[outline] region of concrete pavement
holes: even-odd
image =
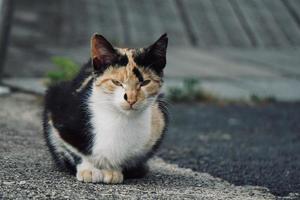
[[[168,55],[168,61],[165,72],[166,88],[174,86],[180,87],[184,79],[194,78],[199,80],[199,87],[213,95],[221,99],[240,100],[248,100],[254,95],[260,98],[267,98],[271,97],[279,101],[300,101],[300,59],[298,55],[300,54],[300,49],[268,50],[232,49],[206,50],[202,50],[191,48],[170,48]],[[45,90],[44,81],[37,77],[15,76],[2,80],[6,85],[24,90],[42,94]],[[77,60],[78,63],[83,63],[88,58],[84,56],[89,50],[88,47],[80,50],[69,49],[64,52],[56,50],[57,54],[59,52],[68,57]],[[51,62],[44,59],[54,71],[55,67]],[[29,69],[21,69],[24,70],[34,71],[34,66]],[[41,69],[46,74],[47,68]],[[16,66],[11,66],[13,70]]]

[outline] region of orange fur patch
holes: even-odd
[[[164,128],[166,124],[165,123],[162,111],[159,108],[158,104],[157,103],[153,106],[152,110],[151,125],[151,133],[150,138],[147,144],[146,145],[146,149],[151,149],[154,144],[161,138],[163,131]]]

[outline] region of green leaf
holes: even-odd
[[[47,76],[50,80],[50,84],[52,84],[56,83],[60,81],[64,81],[73,79],[79,71],[80,68],[79,67],[74,61],[68,58],[62,57],[57,57],[59,56],[55,57],[54,57],[51,59],[53,64],[56,66],[57,70],[48,72],[47,75]]]

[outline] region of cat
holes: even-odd
[[[155,43],[145,48],[121,48],[113,47],[102,35],[94,34],[91,39],[91,58],[88,63],[81,68],[79,73],[73,80],[63,82],[49,87],[46,92],[43,119],[43,126],[46,143],[57,166],[70,172],[76,176],[77,180],[84,182],[103,183],[113,184],[122,183],[124,179],[143,177],[148,171],[147,161],[153,154],[160,144],[168,126],[168,110],[160,92],[163,82],[163,73],[166,63],[166,56],[168,41],[167,34],[162,35]]]

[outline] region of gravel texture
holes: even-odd
[[[148,176],[142,179],[132,180],[127,180],[124,184],[118,185],[90,184],[78,182],[74,177],[62,172],[57,171],[53,166],[49,154],[46,149],[42,136],[40,121],[41,106],[41,99],[34,96],[20,93],[14,93],[9,95],[0,97],[0,163],[1,167],[0,172],[0,196],[4,199],[110,199],[218,199],[276,199],[266,188],[254,186],[235,186],[221,179],[212,176],[206,173],[195,172],[190,169],[179,168],[177,165],[167,163],[161,159],[156,157],[149,162],[151,171]]]

